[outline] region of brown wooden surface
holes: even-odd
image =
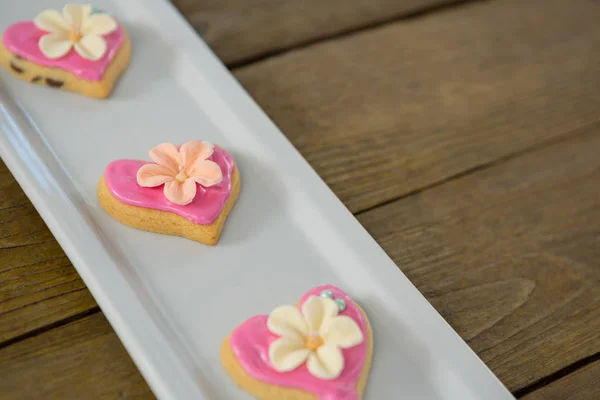
[[[600,399],[600,361],[595,362],[585,366],[579,370],[560,379],[543,388],[523,397],[524,400],[561,400],[565,399],[574,400]]]
[[[403,17],[425,12],[444,5],[462,2],[466,0],[290,0],[173,0],[172,2],[211,46],[217,55],[227,64],[240,64],[292,48],[346,33],[358,29],[362,29]]]
[[[594,377],[600,346],[600,295],[598,262],[600,249],[600,67],[600,3],[584,0],[494,0],[472,3],[433,1],[346,1],[343,6],[333,2],[250,1],[207,2],[196,0],[177,0],[177,6],[225,61],[240,66],[233,72],[373,236],[446,319],[512,391],[529,399],[596,398],[600,384]],[[148,398],[152,396],[76,272],[4,165],[0,163],[0,392],[12,398],[86,398]],[[282,54],[242,66],[242,62],[289,49]],[[426,8],[429,12],[403,19]],[[309,42],[320,42],[293,50]]]
[[[103,315],[99,313],[14,344],[2,350],[0,361],[0,391],[3,399],[59,399],[63,400],[88,399],[152,399],[153,395]]]
[[[600,191],[597,186],[600,179],[600,123],[593,127],[576,132],[568,139],[489,168],[362,214],[359,219],[411,280],[504,383],[514,392],[585,357],[600,352],[600,273],[598,269],[600,220]]]
[[[95,302],[62,250],[3,163],[0,161],[0,343],[5,342],[95,307]]]
[[[592,88],[600,88],[600,51],[600,7],[587,0],[564,1],[560,0],[501,0],[467,5],[320,44],[237,70],[236,76],[353,213],[372,207],[543,143],[600,119],[600,96]]]

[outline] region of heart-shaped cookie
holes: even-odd
[[[341,290],[331,285],[324,285],[308,291],[295,306],[290,305],[278,307],[268,315],[254,316],[235,328],[224,341],[221,350],[221,358],[223,366],[241,388],[261,400],[307,400],[311,399],[330,400],[362,400],[371,364],[373,348],[373,338],[371,326],[364,311]]]
[[[11,25],[3,32],[0,42],[0,64],[18,78],[32,83],[41,84],[49,87],[71,91],[98,98],[108,97],[115,83],[130,61],[131,46],[126,30],[117,20],[105,12],[95,9],[90,5],[67,4],[60,13],[55,10],[46,10],[39,14],[34,20],[18,22]]]
[[[130,226],[152,232],[180,236],[212,246],[218,242],[226,220],[239,195],[240,189],[240,175],[232,157],[226,150],[206,142],[195,140],[177,146],[171,143],[164,143],[150,150],[150,157],[155,162],[147,162],[136,160],[117,160],[107,166],[99,183],[97,193],[101,205],[112,217]]]

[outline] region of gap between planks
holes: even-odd
[[[465,177],[474,173],[486,170],[506,162],[541,150],[563,142],[565,142],[578,135],[587,133],[590,128],[600,127],[600,120],[585,124],[545,141],[493,160],[480,164],[461,172],[408,192],[404,194],[382,202],[376,205],[354,213],[352,214],[356,217],[383,206],[385,206],[401,200],[418,194],[428,190],[445,184]]]
[[[1,350],[11,345],[21,341],[26,340],[45,333],[57,328],[67,325],[76,321],[95,314],[101,312],[100,306],[94,306],[94,307],[79,313],[72,315],[68,317],[43,326],[25,333],[21,335],[11,338],[0,343],[0,350]],[[78,290],[88,290],[86,288]]]
[[[542,378],[535,382],[518,390],[513,392],[513,395],[517,398],[521,398],[572,374],[593,363],[600,360],[600,352],[598,352],[575,362],[547,376]]]
[[[332,34],[320,36],[299,42],[293,45],[266,51],[226,64],[231,71],[236,69],[249,66],[284,54],[292,51],[304,49],[320,43],[343,38],[383,27],[401,21],[406,21],[416,19],[456,8],[473,3],[483,2],[491,0],[456,0],[455,2],[430,5],[404,14],[387,18],[383,18],[375,22],[369,23],[361,26],[344,29]]]

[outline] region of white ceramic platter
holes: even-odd
[[[107,102],[22,82],[0,71],[0,154],[77,269],[156,395],[161,399],[247,399],[251,398],[235,386],[220,366],[219,351],[222,339],[243,320],[255,314],[267,314],[277,305],[295,303],[305,291],[327,282],[339,286],[363,306],[374,328],[376,351],[365,399],[472,399],[501,400],[514,398],[407,279],[216,58],[171,4],[163,0],[100,1],[93,4],[119,17],[130,30],[133,46],[132,62]],[[120,158],[147,159],[147,150],[164,141],[179,143],[198,138],[222,145],[233,154],[242,175],[242,191],[217,247],[209,247],[181,238],[159,235],[132,229],[108,217],[96,199],[96,185],[107,163]],[[44,8],[62,8],[63,2],[54,0],[24,0],[0,6],[0,30],[15,21],[31,19]]]

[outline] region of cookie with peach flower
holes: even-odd
[[[365,313],[358,304],[340,289],[330,284],[308,290],[296,305],[285,305],[277,307],[268,315],[259,315],[250,318],[233,330],[223,343],[221,350],[221,360],[224,367],[239,387],[261,400],[312,400],[316,399],[339,400],[359,400],[363,398],[372,359],[373,347],[372,328]]]
[[[105,98],[109,96],[116,82],[130,63],[131,44],[125,29],[117,19],[105,12],[86,4],[66,4],[60,12],[56,10],[44,10],[32,20],[14,23],[4,31],[0,40],[0,64],[19,79],[57,89],[65,90],[96,98]]]
[[[215,245],[219,240],[227,218],[239,196],[240,188],[240,175],[232,156],[225,149],[200,140],[192,140],[179,146],[172,143],[163,143],[150,150],[149,155],[153,163],[129,159],[113,161],[106,168],[96,190],[100,203],[106,212],[114,218],[132,227],[152,232],[183,237],[209,245]]]

